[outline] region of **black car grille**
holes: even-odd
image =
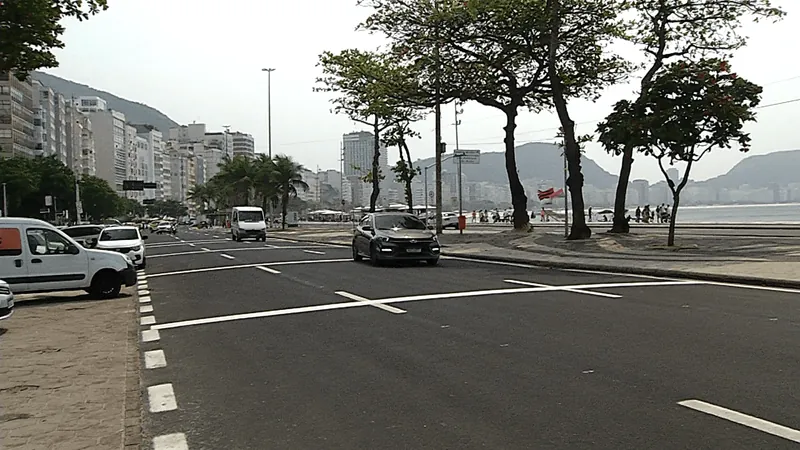
[[[0,286],[0,295],[7,295],[11,294],[11,292],[9,288],[4,286]]]
[[[122,253],[127,253],[134,250],[134,247],[130,247],[126,248],[122,248],[110,249],[110,250]]]

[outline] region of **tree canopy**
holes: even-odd
[[[25,79],[30,71],[50,67],[58,67],[58,62],[51,50],[65,47],[61,37],[65,30],[63,23],[65,18],[74,18],[82,21],[107,8],[107,0],[5,0],[0,3],[0,73],[14,71],[20,79]]]

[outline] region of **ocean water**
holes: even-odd
[[[793,203],[789,204],[734,205],[704,206],[694,206],[678,207],[677,222],[711,223],[726,222],[757,223],[800,223],[800,203]]]

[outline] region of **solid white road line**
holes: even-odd
[[[748,285],[731,283],[719,282],[714,282],[710,281],[706,284],[713,285],[747,289],[760,290],[778,292],[785,293],[800,294],[800,290],[796,289],[763,286],[753,285]]]
[[[256,268],[269,273],[274,274],[280,274],[281,272],[277,270],[268,267],[262,266],[256,266]]]
[[[141,332],[141,336],[142,342],[154,342],[160,340],[160,334],[158,330],[144,330]]]
[[[795,442],[800,443],[800,431],[777,424],[755,417],[732,410],[694,399],[678,402],[679,405],[714,416],[742,425],[770,434]]]
[[[235,257],[222,253],[221,252],[220,256],[227,259],[231,260],[235,259]]]
[[[575,293],[591,295],[609,298],[620,298],[623,296],[620,295],[597,292],[590,291],[578,289],[563,289],[563,291]],[[558,287],[558,286],[515,280],[507,279],[503,282],[514,284],[530,286],[537,287],[550,287],[554,288]]]
[[[150,294],[150,291],[145,289],[146,290],[138,290],[138,292],[137,292],[139,296],[146,296]]]
[[[371,303],[359,302],[326,304],[267,311],[213,317],[153,325],[150,329],[171,329],[199,325],[249,319],[279,316],[366,306],[376,306],[373,304],[390,304],[406,302],[456,298],[542,292],[568,289],[585,289],[651,285],[663,286],[668,285],[692,285],[703,284],[702,282],[684,281],[676,282],[662,282],[654,283],[644,282],[591,284],[549,287],[516,288],[420,295],[369,300]]]
[[[403,314],[407,312],[407,311],[388,305],[383,304],[374,302],[366,298],[344,291],[337,291],[336,294],[341,296],[358,302],[362,302],[383,310],[390,312],[394,314]]]
[[[159,277],[181,275],[198,273],[219,271],[223,270],[247,268],[259,266],[274,266],[289,265],[310,264],[329,263],[352,262],[352,258],[346,258],[344,259],[314,260],[286,261],[280,262],[267,262],[247,264],[226,266],[219,266],[206,268],[185,270],[179,271],[158,273],[149,275],[150,278]]]
[[[277,246],[264,247],[256,247],[242,248],[244,247],[229,248],[213,249],[201,248],[200,251],[191,251],[161,254],[148,256],[148,259],[192,255],[201,254],[207,252],[227,252],[250,251],[263,251],[275,249],[297,249],[322,248],[318,246],[297,246],[291,247],[285,246],[281,247]],[[308,253],[325,254],[321,252],[310,252]]]
[[[140,306],[140,313],[149,313],[153,312],[153,306],[151,305],[143,305],[145,306]]]
[[[177,409],[177,403],[172,384],[170,383],[147,387],[150,409],[151,412],[162,412],[171,411]]]
[[[151,315],[152,316],[144,316],[140,318],[140,324],[144,326],[145,325],[152,325],[156,323],[155,317]]]
[[[443,255],[441,258],[445,259],[476,263],[481,264],[499,265],[513,267],[547,270],[559,270],[571,272],[579,272],[609,275],[616,275],[622,277],[641,278],[645,279],[670,280],[667,278],[657,277],[642,275],[597,271],[573,269],[564,269],[550,268],[545,265],[541,265],[518,263],[499,261],[479,260],[477,259]]]
[[[306,253],[319,255],[323,255],[325,254],[324,252],[309,250],[302,250]]]
[[[167,363],[166,362],[165,355],[163,350],[155,350],[151,351],[144,352],[145,364],[145,369],[152,369],[166,367]]]
[[[186,438],[185,433],[176,433],[172,434],[159,436],[153,438],[153,450],[187,450],[189,449]]]
[[[142,303],[150,303],[151,301],[151,297],[149,296],[141,296],[143,297],[139,297],[139,302]]]

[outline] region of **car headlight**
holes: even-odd
[[[379,242],[390,242],[390,238],[388,237],[382,236],[377,238]]]
[[[137,246],[132,248],[132,251],[136,252],[140,251],[142,247],[141,246]]]

